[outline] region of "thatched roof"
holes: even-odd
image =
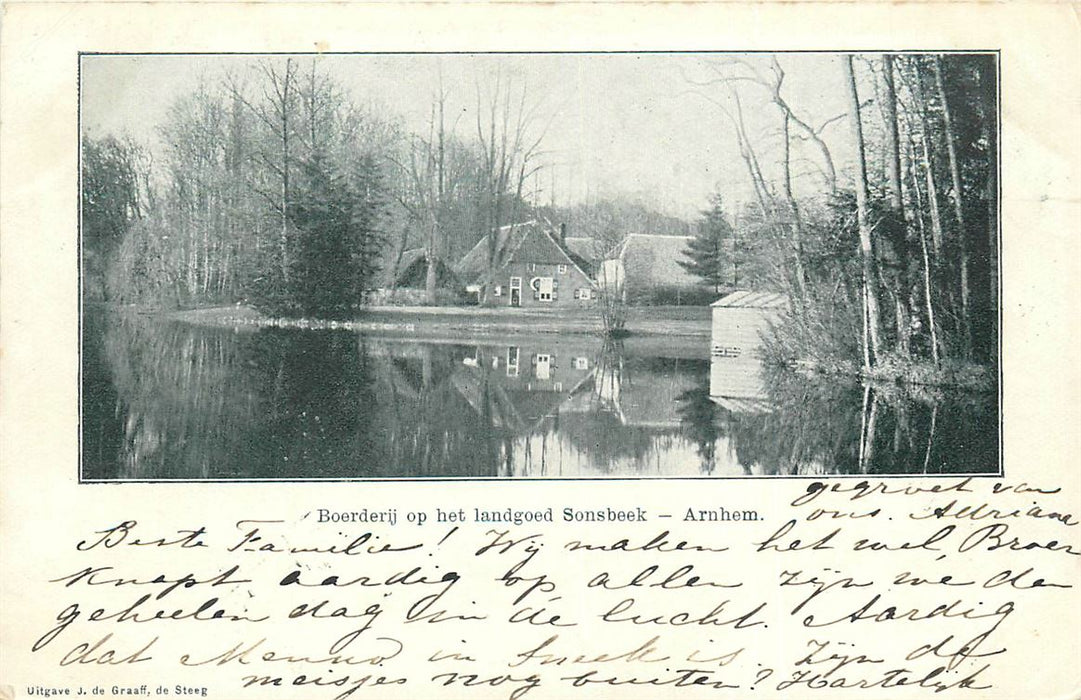
[[[565,240],[565,246],[572,254],[576,255],[589,264],[593,265],[602,260],[606,251],[605,250],[602,242],[592,237],[572,237],[568,236]]]
[[[398,264],[394,282],[396,286],[407,287],[424,287],[427,271],[428,257],[426,248],[421,247],[404,251]],[[436,265],[437,277],[437,285],[446,286],[454,283],[454,274],[451,268],[440,259]]]
[[[701,280],[684,269],[678,262],[686,259],[683,253],[692,238],[684,236],[670,236],[651,234],[632,234],[627,236],[619,249],[618,257],[623,263],[628,284],[636,286],[652,286],[701,287]]]
[[[566,264],[575,266],[588,277],[579,258],[563,247],[547,226],[536,220],[523,223],[501,227],[498,232],[494,269],[499,269],[514,261],[543,264]],[[487,237],[483,237],[476,244],[453,268],[454,273],[465,283],[480,283],[487,276],[489,251]]]

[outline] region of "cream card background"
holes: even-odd
[[[61,607],[45,580],[73,568],[73,544],[104,523],[130,518],[177,528],[256,514],[293,520],[312,508],[392,504],[404,509],[446,504],[481,507],[679,503],[714,488],[728,500],[768,510],[789,500],[803,485],[763,481],[562,483],[159,484],[77,485],[77,51],[379,51],[621,49],[1002,49],[1002,177],[1005,464],[1007,480],[1062,487],[1066,495],[1055,504],[1081,514],[1079,347],[1081,204],[1081,34],[1076,4],[844,4],[425,5],[8,3],[4,8],[0,78],[0,460],[2,595],[0,613],[0,686],[10,686],[20,698],[30,684],[114,683],[129,680],[113,669],[60,669],[27,649]],[[1081,647],[1081,599],[1076,588],[1041,605],[1028,602],[1024,620],[1014,623],[1008,660],[1009,678],[981,697],[1081,697],[1077,649]],[[236,685],[209,671],[197,682],[211,686],[212,697],[231,698]],[[1066,560],[1055,571],[1076,583],[1079,565]],[[161,682],[193,681],[175,674],[161,674]],[[393,689],[375,697],[416,697]],[[468,697],[506,697],[495,690]],[[555,526],[552,535],[563,536],[571,529]],[[550,688],[533,697],[558,697]],[[440,697],[460,697],[450,688]]]

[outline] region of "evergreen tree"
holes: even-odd
[[[731,265],[731,256],[729,251],[734,239],[734,232],[726,217],[720,194],[714,194],[711,198],[711,207],[703,212],[703,218],[698,228],[697,234],[689,243],[683,254],[688,259],[678,261],[681,267],[712,285],[715,291],[719,293],[722,287],[732,282],[728,270]]]
[[[351,178],[322,151],[315,151],[302,165],[294,199],[289,206],[291,228],[295,230],[294,247],[284,298],[268,300],[277,311],[290,311],[321,318],[348,318],[363,303],[365,294],[375,286],[375,278],[379,270],[379,251],[383,245],[380,231],[384,199],[379,174],[373,157],[363,156]]]

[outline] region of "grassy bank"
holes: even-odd
[[[260,328],[267,327],[314,329],[341,329],[377,333],[409,334],[421,337],[532,334],[568,334],[601,335],[603,327],[599,311],[592,309],[541,309],[462,307],[371,307],[355,320],[333,321],[303,318],[293,319],[269,317],[248,306],[229,306],[197,309],[165,313],[164,317],[193,324]],[[632,307],[627,310],[627,327],[632,336],[667,336],[708,339],[710,335],[710,309],[706,307],[658,307]]]

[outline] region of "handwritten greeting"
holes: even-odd
[[[1033,602],[1071,605],[1078,572],[1078,515],[1068,512],[1056,488],[990,480],[958,479],[916,485],[892,481],[825,480],[779,483],[776,502],[746,505],[674,504],[665,512],[622,502],[585,509],[555,503],[506,508],[311,505],[296,512],[237,513],[213,522],[170,523],[117,519],[71,537],[72,566],[36,583],[54,610],[26,644],[60,669],[85,669],[86,684],[27,687],[27,695],[173,696],[346,698],[357,697],[556,698],[579,697],[808,697],[818,690],[904,690],[912,695],[961,694],[975,698],[995,687],[1018,639],[1031,635]]]

